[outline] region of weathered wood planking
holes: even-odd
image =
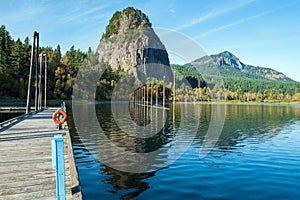
[[[52,169],[51,146],[51,142],[55,134],[66,134],[67,130],[58,130],[52,119],[52,113],[57,109],[47,109],[33,115],[29,115],[23,118],[18,122],[9,127],[0,128],[0,200],[33,199],[41,199],[45,200],[55,199],[56,195],[55,184],[55,170]],[[71,189],[73,183],[70,171],[74,168],[73,159],[69,157],[71,143],[67,141],[70,140],[68,133],[65,137],[65,161],[66,177],[67,199],[72,199]]]

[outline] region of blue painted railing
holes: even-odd
[[[54,140],[52,140],[52,168],[56,170],[56,199],[59,200],[65,200],[66,198],[65,176],[64,159],[64,140],[62,135],[55,135],[54,138]]]

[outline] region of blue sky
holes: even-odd
[[[63,52],[67,51],[72,45],[85,51],[90,47],[96,48],[110,18],[115,11],[131,6],[138,8],[148,15],[154,27],[159,27],[178,31],[194,40],[209,54],[215,54],[227,50],[239,57],[242,62],[256,66],[269,67],[282,72],[295,80],[300,81],[299,59],[300,55],[300,0],[289,1],[261,0],[147,0],[117,0],[113,1],[101,0],[19,0],[0,0],[0,24],[4,24],[13,38],[20,38],[24,40],[27,35],[31,38],[33,30],[40,32],[40,45],[56,47],[59,43]]]

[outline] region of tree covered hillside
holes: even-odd
[[[210,93],[218,96],[213,97],[216,98],[229,100],[252,101],[279,100],[300,100],[300,83],[285,78],[287,80],[272,80],[265,78],[257,76],[252,76],[248,74],[242,73],[236,70],[227,70],[229,66],[221,67],[220,66],[219,71],[223,81],[224,86],[224,90],[220,91],[214,91]],[[191,65],[175,65],[171,65],[172,69],[176,71],[180,75],[178,79],[186,79],[189,83],[194,89],[193,99],[199,100],[203,99],[198,95],[204,91],[210,90],[207,86],[200,73]]]
[[[171,65],[172,69],[176,71],[177,86],[176,93],[176,101],[209,101],[212,99],[220,99],[246,101],[260,101],[277,100],[300,101],[300,83],[294,81],[285,76],[281,73],[271,69],[265,68],[253,67],[244,64],[231,54],[224,52],[219,55],[213,56],[211,64],[217,65],[224,83],[225,89],[221,90],[218,88],[210,87],[204,80],[192,64],[184,65]],[[94,52],[90,49],[86,52],[80,50],[76,50],[73,45],[63,56],[60,50],[60,46],[58,44],[56,48],[48,47],[40,47],[38,52],[47,54],[48,75],[47,92],[48,99],[72,99],[72,94],[74,82],[79,68],[83,63],[87,66],[96,64],[101,66],[105,71],[96,84],[97,88],[95,96],[96,100],[110,100],[112,92],[120,79],[127,72],[120,66],[114,69],[105,63],[99,63]],[[0,100],[15,98],[25,100],[27,95],[28,80],[29,72],[31,49],[31,43],[28,37],[23,41],[12,39],[5,26],[0,26]],[[147,86],[152,88],[154,94],[157,88],[159,98],[162,98],[162,80],[158,80],[158,84],[154,84],[157,80],[147,79]],[[131,88],[135,88],[136,81],[136,77],[129,74],[122,81],[133,84]],[[166,99],[171,101],[172,97],[172,83],[167,83]],[[128,96],[128,91],[120,91],[119,96]],[[201,68],[201,62],[208,58],[202,58],[196,61]],[[186,86],[190,84],[192,88]],[[33,88],[35,86],[33,81]]]
[[[3,25],[0,28],[0,100],[9,97],[13,97],[21,99],[25,99],[27,95],[28,82],[31,50],[31,41],[27,36],[23,42],[19,38],[16,40],[12,39],[9,33]],[[47,96],[51,99],[66,99],[71,98],[73,81],[76,76],[79,67],[85,58],[87,53],[75,49],[73,45],[63,56],[61,53],[60,46],[58,45],[54,50],[52,47],[39,47],[39,53],[46,53],[48,58],[48,71]],[[33,85],[35,87],[34,82]]]

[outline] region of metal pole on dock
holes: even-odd
[[[44,80],[45,78],[44,89],[44,108],[48,107],[47,106],[47,54],[43,54],[43,55],[45,58],[45,72],[44,77],[45,75]]]
[[[39,34],[37,31],[35,35],[36,37],[36,47],[35,62],[36,75],[35,84],[35,111],[39,110],[38,109],[38,59],[39,53],[38,55],[39,43]]]
[[[33,35],[32,45],[31,54],[31,58],[29,74],[28,86],[27,97],[26,109],[26,113],[27,115],[30,111],[30,103],[31,91],[32,77],[32,73],[34,64],[34,60],[35,44],[35,38],[36,32],[34,32]]]

